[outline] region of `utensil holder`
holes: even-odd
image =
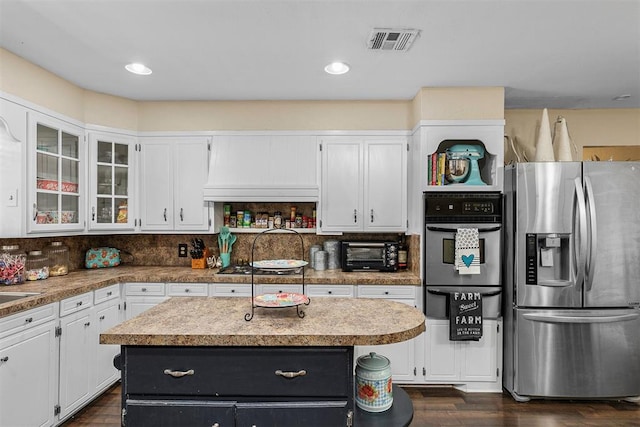
[[[231,253],[222,253],[221,252],[220,257],[222,264],[222,268],[228,267],[230,264]]]

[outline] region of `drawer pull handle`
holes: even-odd
[[[78,301],[76,304],[76,306],[80,306],[84,303],[82,301]]]
[[[3,363],[8,361],[9,359],[9,357],[7,356],[0,358],[0,362],[4,362]]]
[[[33,318],[31,317],[29,317],[25,319],[26,324],[27,323],[31,323],[33,320]]]
[[[169,369],[165,369],[163,374],[169,375],[175,378],[179,378],[185,376],[190,376],[194,375],[195,371],[192,369],[185,371],[174,371]]]
[[[301,370],[297,372],[287,372],[280,370],[276,370],[274,375],[281,376],[287,378],[293,378],[306,375],[306,370]]]
[[[108,293],[105,295],[110,296],[114,293],[112,291],[108,291],[110,292],[106,292]]]

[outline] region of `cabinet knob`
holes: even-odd
[[[31,323],[33,320],[33,318],[31,317],[29,317],[25,319],[26,324],[27,323]]]
[[[104,320],[105,318],[105,316],[103,315],[99,317],[99,320]]]
[[[220,427],[220,424],[219,423],[215,423],[211,426],[214,427]]]
[[[3,363],[8,361],[9,360],[8,356],[7,356],[0,358],[0,362],[4,362]]]
[[[147,292],[147,288],[142,288],[141,291],[143,292]]]
[[[184,292],[187,293],[191,292],[190,291],[190,289],[186,288]]]
[[[83,302],[82,301],[78,301],[76,304],[77,306],[81,306]]]
[[[90,322],[85,322],[87,323],[84,323],[85,328],[86,327],[90,326]]]
[[[332,291],[330,290],[326,292],[329,294],[332,294]]]
[[[110,292],[107,292],[107,296],[111,296],[112,295],[112,291],[108,291]]]

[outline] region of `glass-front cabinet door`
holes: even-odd
[[[89,217],[89,229],[93,230],[116,229],[135,229],[134,200],[133,193],[134,189],[135,139],[126,135],[96,132],[91,132],[89,136],[90,146],[90,176],[91,198]]]
[[[83,206],[84,186],[84,132],[82,128],[69,123],[34,113],[29,113],[30,137],[28,175],[29,200],[30,212],[28,223],[28,232],[53,231],[71,231],[84,229],[84,211]]]

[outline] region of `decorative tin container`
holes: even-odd
[[[390,361],[385,357],[372,352],[358,358],[356,364],[356,394],[355,398],[357,406],[363,410],[370,412],[381,412],[385,411],[393,405],[392,378]]]

